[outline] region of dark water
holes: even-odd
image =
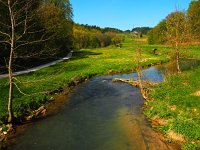
[[[14,140],[14,144],[8,148],[14,150],[142,150],[151,149],[155,150],[170,149],[175,149],[177,148],[163,142],[159,137],[158,134],[153,131],[149,123],[145,118],[142,112],[141,108],[144,102],[138,89],[127,84],[121,83],[113,83],[112,78],[137,78],[137,74],[133,73],[131,74],[127,74],[110,76],[96,77],[82,84],[73,91],[70,95],[69,100],[57,114],[36,122],[30,125]],[[144,78],[153,81],[159,82],[163,80],[163,67],[160,72],[156,67],[152,67],[143,71]]]

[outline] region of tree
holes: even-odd
[[[188,17],[189,21],[189,26],[190,24],[192,34],[193,40],[199,42],[200,40],[200,1],[192,1],[190,4],[190,5],[187,12]]]
[[[124,38],[122,35],[117,34],[113,37],[112,38],[112,44],[118,47],[121,47],[121,44]]]
[[[103,29],[99,27],[95,26],[84,25],[74,24],[73,29],[73,45],[75,49],[88,48],[92,48],[103,47],[107,46],[111,44],[111,40],[114,36],[119,35],[121,34],[117,33],[121,31],[113,28],[107,28]],[[105,32],[106,31],[108,32]]]
[[[0,41],[2,43],[6,45],[6,48],[9,52],[8,72],[9,74],[9,88],[8,109],[9,118],[8,116],[8,122],[12,122],[13,118],[12,104],[13,90],[13,83],[14,85],[12,70],[13,60],[16,50],[22,47],[32,43],[36,43],[40,41],[24,41],[24,37],[28,32],[32,32],[29,29],[35,25],[32,23],[32,19],[34,15],[34,13],[32,13],[34,9],[35,5],[38,5],[38,1],[30,1],[32,0],[26,1],[25,0],[18,2],[20,1],[2,0],[0,2],[1,3],[1,7],[5,10],[4,16],[1,15],[1,18],[5,17],[4,22],[1,22],[1,24],[4,27],[0,29],[0,32],[2,41]],[[43,38],[39,40],[45,40]]]
[[[161,21],[161,22],[148,32],[148,40],[149,44],[165,44],[167,42],[166,35],[166,29],[167,31],[166,25],[166,21],[165,19]]]
[[[72,31],[73,31],[72,14],[67,12],[63,11],[63,6],[59,6],[58,4],[48,2],[43,4],[42,4],[39,9],[39,14],[41,22],[45,29],[48,30],[49,33],[54,33],[55,37],[48,42],[47,46],[49,46],[51,50],[52,49],[57,49],[59,53],[67,53],[64,51],[68,51],[71,49],[72,45],[72,38],[73,34]]]
[[[67,5],[70,1],[66,1],[67,3],[62,2],[62,7],[57,7],[57,9],[50,4],[54,3],[47,3],[43,2],[42,4],[40,0],[0,0],[0,8],[2,13],[0,15],[0,47],[9,55],[8,58],[9,90],[8,105],[8,115],[9,113],[8,121],[10,124],[13,120],[13,112],[12,108],[13,90],[14,86],[18,87],[14,81],[13,74],[13,62],[20,54],[23,57],[30,57],[34,55],[40,56],[44,53],[45,55],[49,54],[54,53],[54,49],[60,49],[59,44],[56,44],[56,41],[67,38],[65,34],[68,28],[65,29],[69,23],[65,21],[71,21],[71,13]],[[48,10],[43,8],[52,8],[57,11],[55,12],[44,13]],[[55,47],[53,49],[49,48],[49,49],[46,48],[51,46]],[[55,17],[51,20],[50,16],[54,16]],[[47,23],[46,18],[50,19]],[[58,31],[55,30],[58,25]],[[48,5],[50,7],[45,7]],[[53,51],[48,51],[51,49]]]
[[[167,28],[166,35],[168,43],[175,47],[176,57],[177,67],[177,71],[180,72],[179,61],[180,53],[180,49],[182,45],[190,40],[190,35],[188,23],[186,17],[185,12],[180,11],[176,11],[170,14],[166,17],[166,26]]]

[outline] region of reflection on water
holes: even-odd
[[[177,64],[175,59],[174,61],[172,61],[168,63],[158,66],[157,67],[158,69],[162,71],[165,76],[165,77],[170,76],[177,73]],[[185,59],[183,58],[179,60],[180,70],[183,71],[187,70],[192,69],[192,68],[200,65],[200,60],[194,59]]]
[[[177,149],[177,148],[163,142],[156,133],[152,130],[150,125],[142,113],[141,108],[144,101],[138,89],[127,84],[121,83],[113,83],[112,78],[132,78],[137,79],[137,73],[133,73],[131,74],[127,74],[110,76],[98,77],[94,78],[78,87],[70,94],[69,103],[65,104],[60,112],[55,115],[36,122],[32,124],[14,140],[14,144],[8,148],[10,149],[17,150],[28,150],[26,149],[35,150],[144,150],[148,149],[153,150]],[[176,73],[176,68],[173,63],[169,63],[158,67],[153,67],[143,70],[143,79],[158,82],[163,81],[163,73],[166,75]],[[183,59],[181,62],[181,69],[185,70],[191,67],[200,64],[199,61],[193,61],[192,65]]]

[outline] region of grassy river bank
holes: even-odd
[[[144,107],[144,112],[147,117],[151,119],[156,129],[160,131],[170,139],[178,142],[182,144],[182,148],[188,150],[195,150],[200,148],[200,85],[200,68],[199,66],[187,71],[184,71],[180,74],[173,75],[166,78],[166,81],[162,83],[151,88],[151,91],[149,96],[149,100]]]

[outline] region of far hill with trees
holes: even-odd
[[[148,31],[152,29],[151,27],[135,27],[137,28],[133,28],[132,31],[133,32],[137,32],[141,34],[147,35]]]
[[[143,35],[147,35],[148,33],[152,28],[150,27],[136,27],[131,30],[127,30],[123,32],[128,33],[136,34],[134,35],[137,37],[142,37]]]
[[[112,44],[115,45],[120,44],[123,40],[124,36],[122,31],[118,29],[112,28],[101,28],[97,26],[94,26],[79,24],[74,23],[73,28],[73,48],[76,49],[89,48],[93,48],[104,47]]]

